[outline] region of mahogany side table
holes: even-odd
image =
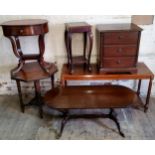
[[[91,25],[88,24],[84,22],[77,22],[73,23],[66,23],[65,38],[65,40],[67,51],[68,66],[70,74],[74,73],[73,66],[79,64],[83,64],[85,69],[87,66],[87,70],[90,71],[91,71],[90,62],[92,48],[93,42],[93,38],[91,30]],[[72,45],[72,35],[75,33],[82,33],[84,36],[84,51],[82,56],[73,56]]]
[[[25,108],[25,106],[34,105],[40,106],[39,107],[40,118],[41,116],[42,118],[42,105],[43,103],[41,95],[40,80],[42,79],[51,78],[51,84],[53,89],[54,85],[54,75],[57,71],[57,67],[52,63],[48,63],[44,61],[44,56],[45,48],[44,37],[45,35],[48,31],[48,22],[47,20],[37,19],[33,19],[31,20],[19,20],[9,21],[2,24],[2,27],[4,35],[5,36],[10,40],[12,45],[13,51],[15,55],[19,60],[18,66],[15,69],[11,70],[11,79],[16,80],[19,95],[21,111],[24,112]],[[25,54],[23,53],[21,48],[19,36],[25,37],[28,36],[38,36],[39,53],[37,54]],[[28,104],[24,104],[23,101],[21,88],[20,81],[27,82],[34,82],[35,90],[35,97]],[[35,62],[30,62],[28,61],[32,60]]]

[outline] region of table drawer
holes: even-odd
[[[127,67],[134,67],[135,66],[136,58],[134,57],[118,57],[116,58],[104,58],[103,61],[103,67],[108,68],[119,68],[122,67],[120,68],[124,67],[122,68]]]
[[[138,38],[138,32],[106,32],[108,33],[104,33],[103,42],[105,44],[137,44]]]
[[[25,26],[3,26],[4,35],[7,36],[24,36],[39,35],[45,33],[49,32],[48,31],[48,26],[46,22],[45,24],[41,25]]]
[[[136,56],[137,52],[137,45],[127,45],[129,46],[123,45],[117,45],[113,46],[104,46],[103,49],[102,54],[103,52],[104,57],[109,57],[120,56],[118,57],[125,56]]]

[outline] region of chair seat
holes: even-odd
[[[14,75],[13,74],[11,78],[15,80],[19,80],[27,82],[39,80],[47,78],[54,74],[56,71],[57,73],[57,66],[56,68],[55,64],[51,63],[47,66],[45,66],[45,69],[48,69],[48,72],[47,72],[43,69],[39,63],[40,62],[28,62],[30,63],[25,63],[21,70],[15,74]]]

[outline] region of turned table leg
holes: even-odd
[[[150,79],[148,89],[146,100],[146,102],[144,108],[144,112],[147,112],[149,105],[150,96],[151,92],[152,84],[152,79]]]
[[[24,109],[25,110],[23,101],[21,88],[20,81],[18,80],[16,80],[17,88],[18,88],[18,92],[20,103],[20,107],[22,112],[24,113]]]
[[[68,33],[69,32],[65,31],[65,42],[67,55],[67,59],[68,63],[67,64],[69,69],[70,62],[69,60],[70,60],[69,50],[68,37]]]
[[[40,118],[43,118],[43,113],[42,106],[43,104],[41,94],[40,82],[38,81],[34,81],[35,88],[36,98],[39,108],[39,112]]]
[[[88,71],[91,72],[91,68],[90,63],[91,55],[93,42],[93,36],[91,30],[89,33],[88,31],[89,44],[88,57],[88,65],[87,63],[88,67]]]
[[[54,75],[52,75],[51,78],[51,86],[53,90],[54,87]]]
[[[83,56],[85,61],[87,60],[86,49],[87,51],[87,33],[85,32],[83,33],[84,37],[84,41],[83,39],[84,47]],[[87,64],[87,63],[88,62],[84,62],[84,70],[86,70]]]
[[[140,95],[141,83],[142,80],[141,79],[138,81],[138,86],[137,91],[138,97]]]
[[[72,53],[72,34],[68,32],[66,32],[66,41],[67,53],[68,59],[68,63],[70,74],[74,73],[73,72],[73,66]]]

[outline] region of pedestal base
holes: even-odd
[[[114,121],[117,127],[118,131],[120,135],[120,136],[125,137],[125,135],[121,130],[119,122],[115,114],[114,115],[114,110],[112,109],[109,110],[111,111],[107,114],[89,114],[77,115],[73,115],[69,114],[69,112],[67,111],[63,112],[62,118],[63,117],[61,124],[60,130],[57,134],[56,132],[56,139],[57,139],[61,138],[64,128],[67,122],[72,119],[84,118],[88,119],[93,118],[108,118]]]

